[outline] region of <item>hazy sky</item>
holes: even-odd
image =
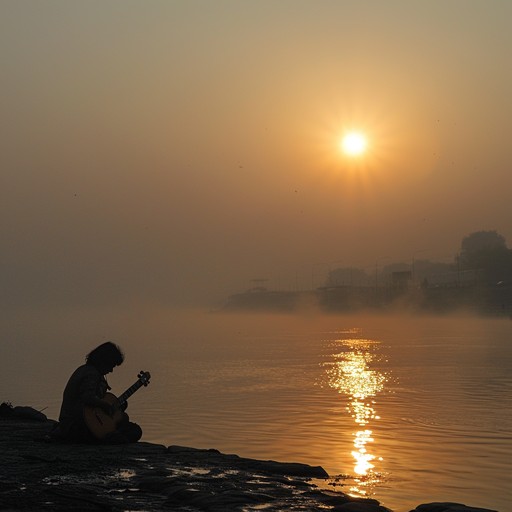
[[[100,305],[138,301],[171,303],[220,300],[223,296],[249,287],[251,278],[270,278],[269,286],[289,286],[297,279],[305,283],[331,265],[364,267],[419,258],[447,261],[453,258],[464,236],[480,229],[496,229],[512,244],[511,190],[512,48],[512,3],[508,0],[409,1],[235,0],[138,1],[0,0],[1,129],[0,152],[1,293],[3,306]],[[338,142],[344,131],[355,128],[368,135],[368,153],[354,162],[341,153]]]

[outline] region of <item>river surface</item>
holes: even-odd
[[[57,418],[62,389],[71,371],[82,362],[84,353],[105,339],[115,339],[126,352],[126,362],[110,376],[109,381],[117,395],[134,382],[139,370],[150,370],[152,383],[132,396],[128,412],[143,428],[145,441],[210,448],[253,458],[301,462],[323,466],[333,478],[328,486],[358,496],[373,497],[396,512],[407,512],[422,502],[451,501],[508,512],[512,502],[512,321],[466,317],[433,318],[411,317],[252,315],[162,311],[157,315],[146,314],[137,319],[98,322],[105,338],[90,341],[93,329],[72,333],[72,329],[38,335],[11,328],[9,341],[4,337],[0,351],[2,360],[1,399],[42,409],[50,418]]]

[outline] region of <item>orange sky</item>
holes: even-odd
[[[404,1],[175,1],[4,1],[0,3],[1,115],[0,159],[1,163],[2,303],[7,305],[70,304],[104,304],[137,301],[214,304],[228,294],[249,287],[251,278],[268,277],[270,286],[311,283],[311,275],[333,264],[371,267],[378,261],[410,261],[415,253],[432,260],[452,261],[464,236],[476,230],[495,229],[512,244],[509,120],[512,116],[512,70],[510,63],[512,3],[505,1],[408,2]],[[339,136],[352,127],[368,134],[368,153],[355,163],[339,152]]]

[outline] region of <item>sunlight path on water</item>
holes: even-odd
[[[356,338],[335,340],[331,345],[334,360],[324,363],[328,379],[328,384],[342,395],[347,403],[346,408],[356,425],[353,435],[353,444],[354,448],[351,452],[354,459],[354,470],[353,484],[350,488],[350,493],[357,496],[367,497],[373,493],[375,486],[384,478],[375,466],[375,462],[382,461],[382,457],[376,456],[370,446],[374,441],[371,424],[380,419],[376,412],[375,397],[383,391],[386,380],[386,375],[376,369],[372,369],[370,365],[378,357],[375,352],[378,342],[372,340]]]

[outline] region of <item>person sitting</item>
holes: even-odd
[[[118,404],[113,405],[104,399],[107,391],[111,389],[107,382],[105,376],[124,361],[124,355],[118,345],[109,341],[98,346],[86,356],[86,363],[75,370],[69,379],[65,387],[59,417],[59,422],[54,432],[54,437],[62,441],[82,443],[101,443],[114,444],[135,443],[142,437],[142,431],[139,425],[130,421],[128,415],[124,412],[126,405],[122,409],[121,420],[116,424],[116,428],[101,439],[94,436],[89,429],[84,418],[84,407],[97,408],[112,417],[119,409]]]

